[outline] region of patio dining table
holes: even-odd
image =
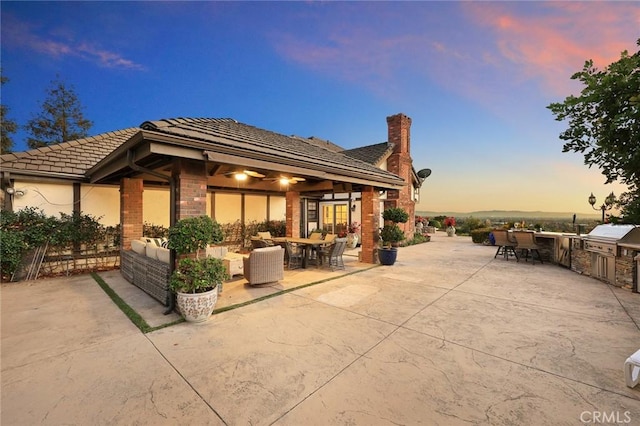
[[[331,244],[330,242],[323,240],[319,239],[315,239],[294,237],[276,237],[271,239],[276,243],[283,243],[288,242],[298,244],[304,246],[304,254],[301,267],[306,268],[309,263],[311,250],[314,247],[318,247]]]

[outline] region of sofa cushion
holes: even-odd
[[[133,251],[137,253],[142,255],[146,255],[146,242],[141,240],[133,240],[131,243],[131,247]]]
[[[146,249],[146,256],[152,259],[157,259],[157,250],[159,247],[154,244],[148,243],[147,242]]]
[[[169,264],[170,262],[170,250],[166,248],[162,247],[159,247],[156,249],[157,259],[165,263]]]
[[[267,232],[257,232],[257,236],[263,239],[272,239],[272,237],[269,231],[265,231]]]

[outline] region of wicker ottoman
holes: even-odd
[[[241,255],[242,254],[227,252],[223,259],[224,263],[230,276],[239,275],[244,275],[244,265],[243,260],[245,256]]]

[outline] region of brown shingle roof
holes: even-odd
[[[342,151],[343,154],[353,158],[355,158],[373,165],[378,166],[383,159],[393,151],[393,145],[386,142]]]
[[[257,153],[276,156],[282,163],[303,164],[309,168],[315,168],[330,167],[332,171],[346,173],[355,172],[367,174],[382,179],[390,179],[402,184],[402,179],[395,175],[379,168],[371,163],[362,161],[356,157],[345,155],[343,151],[337,152],[335,144],[320,143],[318,139],[307,139],[294,136],[287,136],[238,122],[232,119],[200,118],[179,118],[147,122],[141,125],[142,129],[204,142],[211,144],[211,149],[230,147],[243,150],[248,153]]]
[[[313,170],[324,170],[343,175],[369,179],[375,182],[402,184],[402,179],[395,175],[379,168],[374,160],[382,154],[382,144],[345,151],[333,143],[316,138],[304,138],[284,135],[245,124],[226,118],[178,118],[143,122],[139,128],[130,128],[22,152],[5,154],[0,157],[0,171],[18,174],[84,180],[88,179],[88,171],[100,168],[98,164],[140,131],[155,133],[176,137],[175,142],[170,142],[178,145],[192,143],[213,151],[225,149],[231,149],[249,157],[257,155],[279,164],[293,164]]]
[[[84,179],[87,171],[106,156],[125,142],[141,129],[137,128],[129,128],[122,130],[104,133],[99,135],[30,150],[22,152],[4,154],[0,156],[0,170],[7,172],[21,172],[30,171],[29,174],[35,174],[45,176]]]

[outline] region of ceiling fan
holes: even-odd
[[[249,177],[258,178],[264,178],[267,176],[263,174],[256,171],[248,170],[243,170],[241,171],[234,171],[225,173],[226,176],[232,176],[236,179],[240,181],[245,180]]]
[[[278,182],[283,185],[293,184],[297,184],[299,182],[305,181],[306,179],[302,177],[296,177],[280,176],[278,177],[272,177],[264,179],[265,180],[270,180],[276,182]]]

